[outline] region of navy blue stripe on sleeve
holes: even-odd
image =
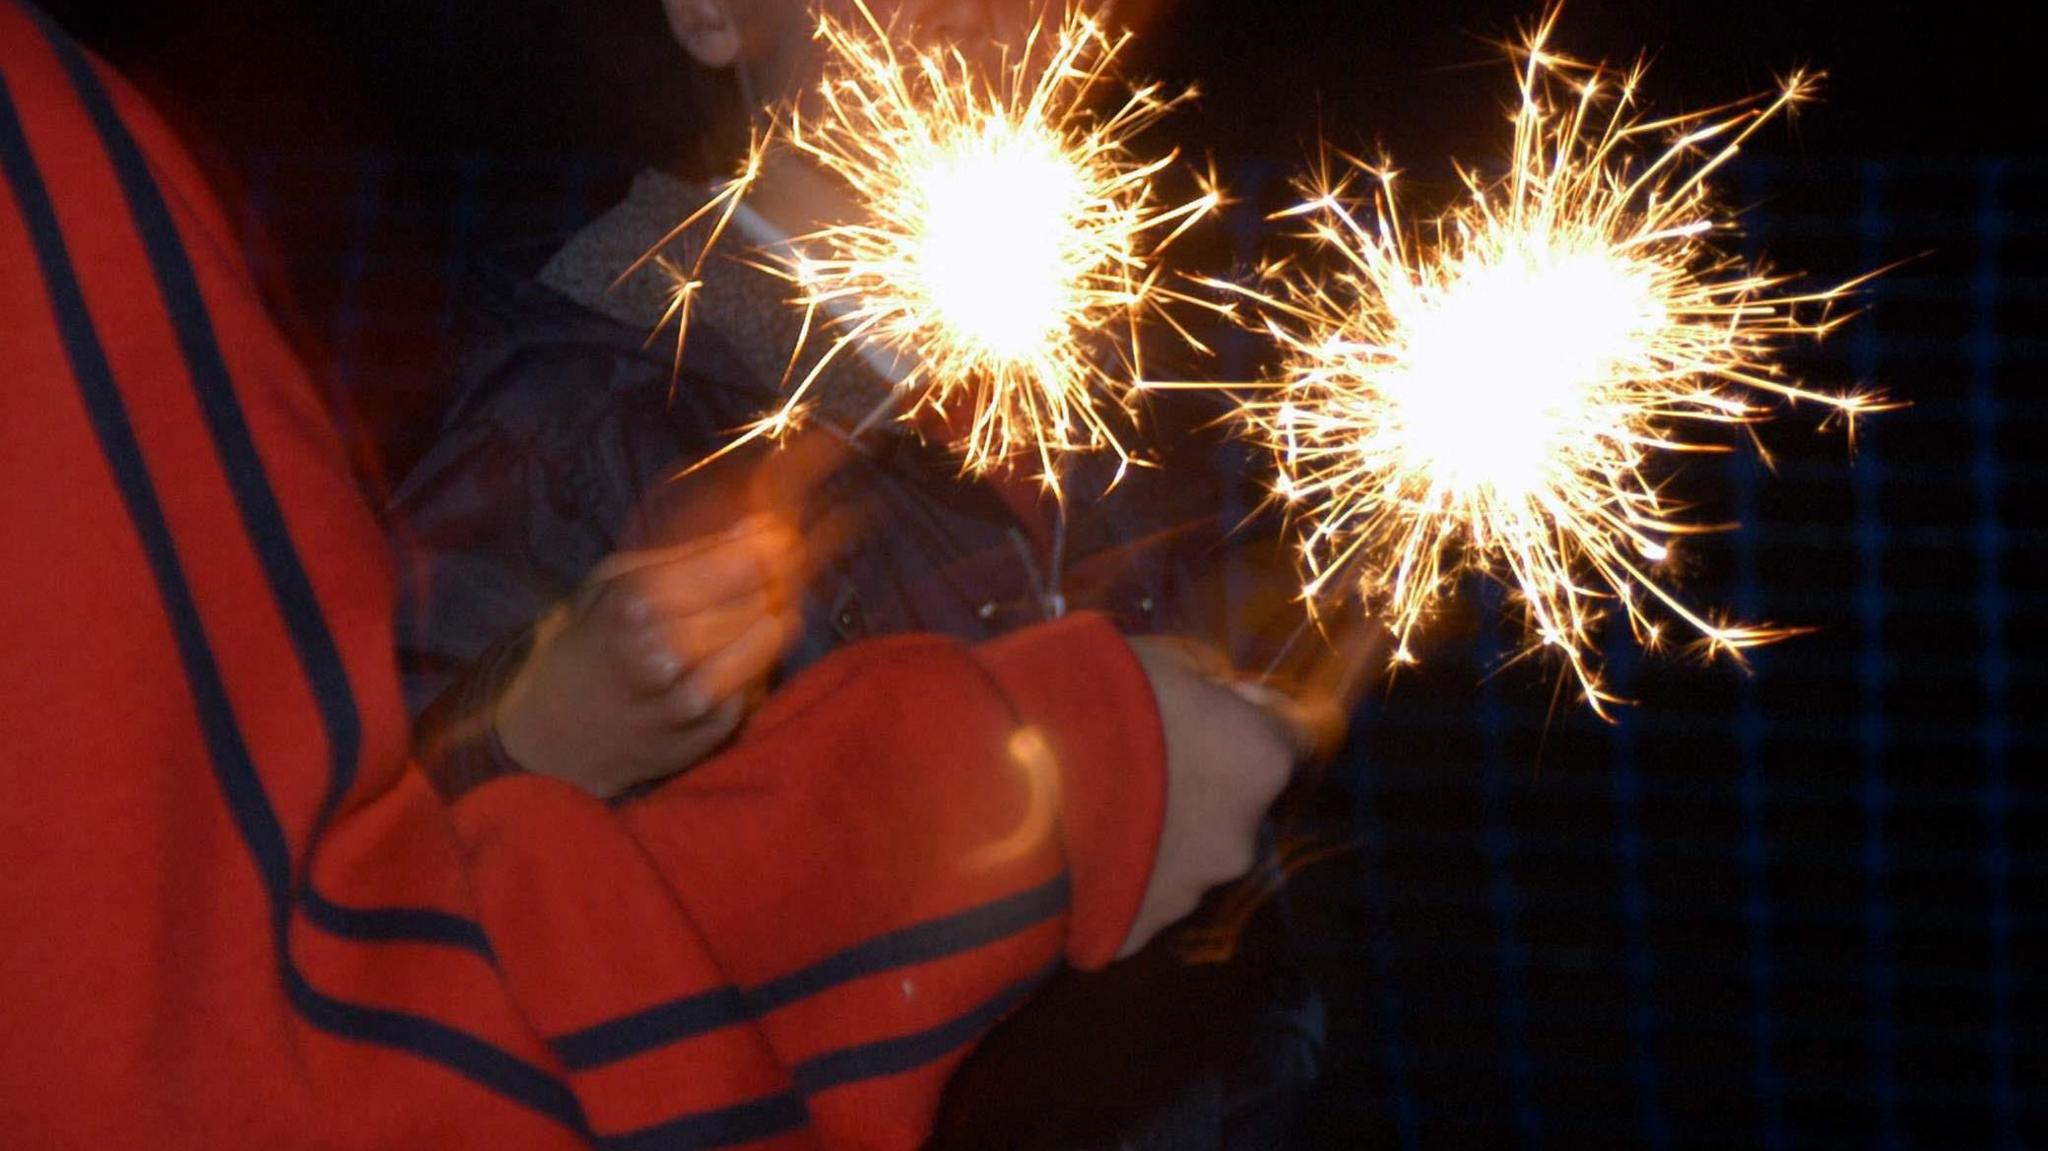
[[[1070,900],[1069,879],[1064,873],[1041,885],[953,915],[900,929],[838,953],[805,968],[753,988],[745,994],[750,1008],[760,1015],[867,975],[956,955],[1014,935],[1052,919],[1065,912]]]
[[[91,316],[50,199],[4,76],[0,76],[0,159],[35,251],[47,295],[83,406],[156,585],[198,713],[201,734],[232,817],[264,883],[274,917],[281,920],[287,909],[289,856],[285,837],[253,776],[253,769],[207,640],[162,507],[148,474],[142,451]]]
[[[665,1046],[754,1018],[868,975],[957,955],[1027,930],[1060,915],[1069,903],[1069,882],[1064,875],[1039,886],[968,910],[894,931],[841,951],[818,962],[746,990],[723,988],[678,999],[634,1014],[552,1039],[551,1046],[571,1071],[589,1071]]]
[[[551,1039],[550,1046],[568,1069],[575,1072],[594,1070],[661,1047],[752,1019],[742,991],[731,987],[722,987],[678,999],[619,1019]]]
[[[828,1052],[799,1063],[794,1072],[795,1092],[784,1092],[720,1110],[689,1114],[658,1125],[600,1139],[600,1145],[607,1151],[700,1151],[735,1145],[795,1130],[809,1121],[804,1100],[824,1090],[919,1069],[958,1051],[1019,1006],[1058,968],[1056,963],[999,991],[995,996],[955,1018],[927,1030]]]
[[[361,745],[361,721],[345,666],[270,484],[235,392],[198,281],[166,201],[138,144],[118,115],[110,95],[79,48],[40,11],[30,7],[102,141],[144,247],[217,454],[234,496],[250,544],[259,560],[321,719],[328,749],[329,781],[305,851],[307,860],[354,781]],[[349,939],[452,944],[488,956],[488,947],[476,947],[484,933],[475,925],[450,930],[449,913],[407,908],[354,909],[322,899],[311,923]]]
[[[794,1068],[793,1081],[805,1097],[849,1083],[901,1073],[928,1065],[965,1046],[1020,1005],[1058,968],[1056,963],[1006,987],[995,996],[961,1016],[926,1031],[846,1048],[808,1059]]]
[[[413,1014],[347,1002],[317,991],[287,957],[282,973],[288,995],[297,1012],[313,1026],[335,1036],[411,1053],[449,1069],[506,1098],[522,1104],[587,1137],[589,1127],[576,1097],[559,1078],[477,1037],[447,1025]]]
[[[286,838],[260,782],[235,716],[129,415],[87,305],[56,214],[10,91],[0,76],[0,161],[32,240],[58,330],[87,414],[149,567],[186,676],[214,774],[238,832],[252,858],[271,904],[272,936],[286,990],[298,1012],[312,1025],[336,1035],[407,1051],[443,1065],[580,1133],[589,1130],[576,1099],[557,1078],[485,1042],[427,1019],[338,1000],[313,989],[293,962],[287,938],[291,910],[290,863]],[[43,24],[48,39],[82,61],[60,31]]]
[[[598,1145],[606,1151],[706,1151],[748,1143],[799,1129],[808,1124],[808,1114],[801,1100],[792,1094],[783,1093],[716,1110],[690,1114],[658,1125],[615,1136],[600,1137]]]
[[[355,908],[336,904],[308,884],[303,890],[297,906],[309,922],[336,936],[362,942],[434,943],[473,952],[494,965],[496,956],[480,924],[469,918],[430,908],[388,907]]]

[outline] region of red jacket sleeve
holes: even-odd
[[[1163,799],[1162,740],[1142,670],[1105,622],[1085,616],[975,650],[924,637],[862,645],[820,665],[769,703],[734,751],[626,806],[605,806],[545,779],[501,778],[448,807],[405,761],[383,546],[316,395],[263,311],[196,173],[140,101],[31,11],[0,0],[0,550],[9,579],[0,597],[0,745],[8,750],[8,799],[0,811],[0,1131],[21,1147],[915,1147],[953,1063],[1061,954],[1088,965],[1114,954],[1148,879]]]

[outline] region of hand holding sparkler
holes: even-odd
[[[792,556],[800,554],[786,527],[757,516],[723,534],[670,548],[616,554],[593,574],[583,595],[542,618],[529,654],[492,710],[495,732],[510,758],[529,771],[566,780],[602,798],[683,769],[717,748],[737,730],[758,690],[798,627]]]
[[[1136,953],[1157,931],[1191,914],[1206,891],[1242,876],[1255,862],[1259,829],[1267,811],[1289,780],[1296,755],[1292,732],[1269,711],[1244,698],[1206,672],[1201,658],[1184,644],[1143,637],[1130,642],[1153,688],[1166,741],[1168,784],[1161,838],[1150,883],[1121,955]]]

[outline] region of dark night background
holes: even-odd
[[[1692,601],[1816,631],[1758,654],[1753,672],[1610,652],[1615,683],[1640,702],[1609,727],[1569,707],[1551,718],[1549,680],[1526,667],[1489,677],[1512,635],[1481,588],[1421,648],[1422,668],[1372,696],[1314,808],[1361,849],[1297,877],[1288,900],[1328,999],[1332,1045],[1314,1119],[1319,1147],[2019,1147],[2048,1145],[2048,676],[2048,388],[2048,115],[2037,45],[1999,5],[1745,0],[1707,3],[1576,0],[1556,42],[1579,56],[1653,59],[1646,95],[1669,111],[1745,95],[1796,64],[1827,70],[1826,100],[1760,137],[1722,185],[1776,265],[1837,277],[1907,259],[1866,295],[1867,314],[1797,362],[1812,381],[1877,384],[1914,406],[1867,422],[1855,449],[1799,412],[1766,429],[1776,474],[1747,454],[1695,466],[1712,511],[1747,526],[1694,548],[1684,585]],[[447,396],[446,332],[464,267],[494,243],[570,228],[607,204],[636,166],[683,154],[691,93],[654,1],[509,0],[488,5],[406,0],[172,0],[139,13],[103,0],[67,0],[52,12],[142,82],[202,151],[242,219],[309,356],[346,406],[373,475],[402,475]],[[1258,221],[1321,131],[1339,144],[1389,149],[1425,197],[1448,178],[1448,152],[1482,163],[1499,154],[1512,78],[1490,45],[1536,14],[1534,3],[1183,0],[1144,45],[1147,73],[1203,83],[1207,97],[1172,130],[1208,150],[1246,203],[1216,241],[1253,255]]]

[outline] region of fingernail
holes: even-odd
[[[688,722],[692,722],[703,717],[711,711],[711,704],[692,689],[682,689],[678,697],[678,706]]]
[[[639,629],[651,622],[653,612],[651,604],[645,598],[635,595],[627,598],[621,609],[621,618],[623,623],[630,628]]]
[[[671,682],[681,674],[681,665],[674,655],[664,648],[657,646],[643,656],[643,665],[650,676],[663,682]]]

